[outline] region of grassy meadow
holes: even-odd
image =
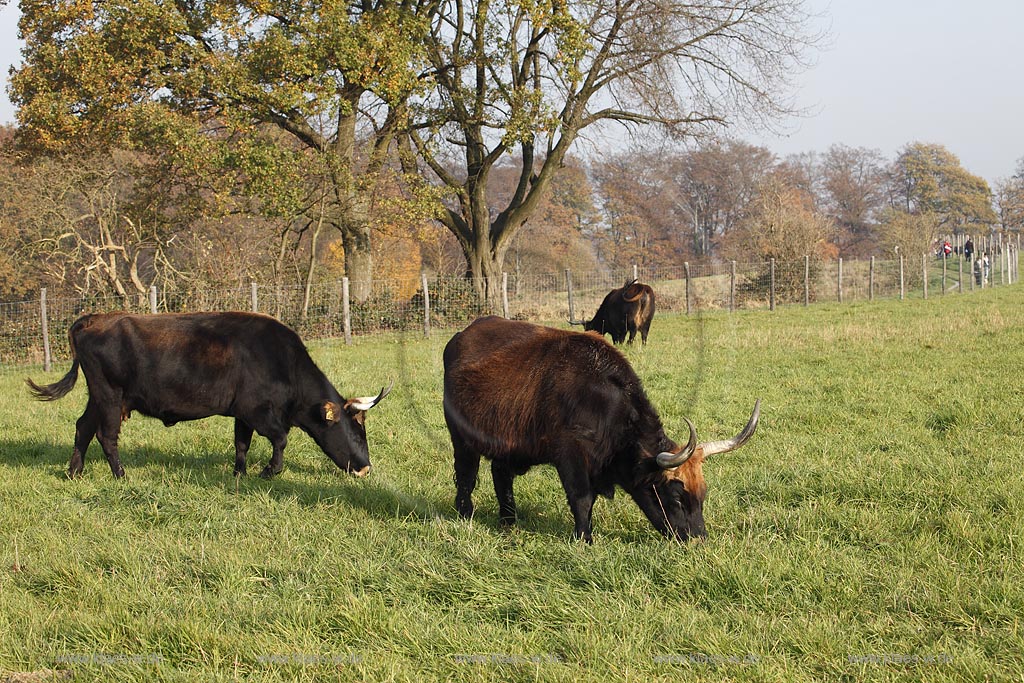
[[[678,545],[657,535],[627,495],[596,502],[594,546],[571,542],[572,521],[554,469],[538,468],[516,481],[521,524],[513,531],[501,530],[488,467],[482,467],[474,521],[455,516],[450,445],[441,414],[441,352],[450,333],[311,344],[313,355],[344,395],[374,393],[393,376],[396,390],[367,417],[373,473],[364,481],[343,476],[303,433],[293,429],[282,475],[271,481],[233,477],[232,422],[220,417],[169,427],[136,414],[121,432],[124,481],[115,481],[95,441],[79,481],[64,477],[75,428],[87,396],[83,377],[72,394],[53,405],[30,401],[20,375],[0,375],[0,681],[12,672],[62,671],[81,681],[345,681],[908,680],[951,681],[1021,680],[1024,663],[1022,536],[1024,529],[1024,289],[1018,286],[928,299],[655,318],[648,347],[625,350],[670,432],[683,439],[687,415],[703,440],[730,437],[743,425],[757,396],[763,400],[761,426],[749,445],[706,464],[708,541]],[[258,472],[271,454],[266,440],[255,438],[249,472]],[[53,381],[68,369],[64,363],[49,376],[31,370],[36,381]]]

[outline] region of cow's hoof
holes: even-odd
[[[270,479],[280,473],[280,470],[274,471],[270,466],[266,466],[260,473],[260,477],[264,479]]]

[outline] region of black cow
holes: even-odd
[[[457,512],[468,519],[473,513],[471,494],[475,488],[481,455],[489,459],[502,524],[514,524],[516,513],[512,480],[537,464],[553,464],[558,472],[575,522],[575,537],[592,542],[591,511],[597,494],[611,498],[617,485],[632,497],[658,531],[678,540],[706,535],[702,511],[706,490],[701,466],[708,456],[737,449],[753,435],[759,419],[759,399],[745,428],[733,439],[698,444],[690,420],[688,442],[681,446],[668,438],[636,375],[624,356],[598,335],[554,329],[495,317],[479,318],[451,339],[444,350],[444,416],[453,442]]]
[[[569,320],[570,324],[582,325],[586,331],[595,331],[603,335],[610,334],[615,344],[620,344],[625,340],[628,332],[628,343],[632,343],[638,330],[641,335],[642,343],[646,344],[648,334],[655,310],[655,296],[652,288],[633,279],[621,288],[611,290],[606,296],[592,319],[588,321]]]
[[[370,468],[364,420],[365,412],[385,397],[391,386],[372,397],[344,400],[312,360],[296,332],[269,316],[241,312],[145,315],[118,313],[85,315],[72,324],[69,333],[73,365],[60,381],[43,387],[26,380],[36,398],[49,401],[63,397],[75,386],[80,366],[90,391],[85,411],[77,422],[75,441],[68,472],[72,478],[81,474],[87,448],[95,435],[116,478],[124,475],[118,452],[118,436],[122,424],[134,410],[159,419],[168,425],[215,415],[234,416],[235,474],[246,473],[246,457],[254,430],[272,443],[272,458],[261,473],[266,478],[281,472],[288,432],[295,425],[307,433],[339,468],[363,477]]]

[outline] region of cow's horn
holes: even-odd
[[[348,404],[350,407],[360,411],[366,411],[372,408],[384,398],[392,389],[395,381],[391,379],[388,386],[382,389],[376,397],[359,397],[351,399]]]
[[[743,445],[754,433],[758,425],[760,409],[760,399],[757,399],[751,416],[748,422],[741,432],[731,439],[725,440],[708,442],[700,445],[705,457],[718,453],[723,453],[737,449]]]
[[[677,453],[663,452],[657,455],[656,459],[659,466],[663,469],[672,469],[681,465],[689,459],[695,450],[697,439],[696,431],[690,419],[683,417],[689,428],[689,438],[685,447]]]
[[[580,320],[573,320],[570,316],[567,320],[570,325],[584,325],[585,323],[584,321]]]

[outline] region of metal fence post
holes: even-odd
[[[770,311],[774,311],[776,307],[776,290],[775,283],[776,285],[775,270],[775,257],[770,258],[770,307]]]
[[[508,272],[502,272],[502,300],[503,316],[507,319],[510,317],[509,312],[508,283]]]
[[[251,311],[255,313],[258,312],[258,287],[256,282],[251,282],[250,291]]]
[[[686,309],[686,315],[691,315],[691,281],[690,266],[689,262],[684,262],[685,291]]]
[[[424,306],[424,337],[429,339],[430,333],[430,300],[427,277],[425,273],[421,275]]]
[[[569,318],[571,321],[575,320],[574,309],[574,300],[572,282],[570,269],[566,269],[565,272],[566,287],[567,291],[569,314]]]
[[[869,301],[874,301],[875,268],[875,257],[871,255],[869,265]]]
[[[41,332],[42,330],[44,353],[44,372],[50,372],[52,364],[51,348],[48,333],[47,298],[47,290],[44,286],[40,291]]]
[[[348,345],[352,343],[351,334],[351,322],[350,299],[350,283],[348,277],[343,277],[342,282],[342,302],[343,324],[343,331],[345,344]]]
[[[156,285],[151,285],[149,292],[150,313],[155,314],[158,312],[157,299],[157,289]]]

